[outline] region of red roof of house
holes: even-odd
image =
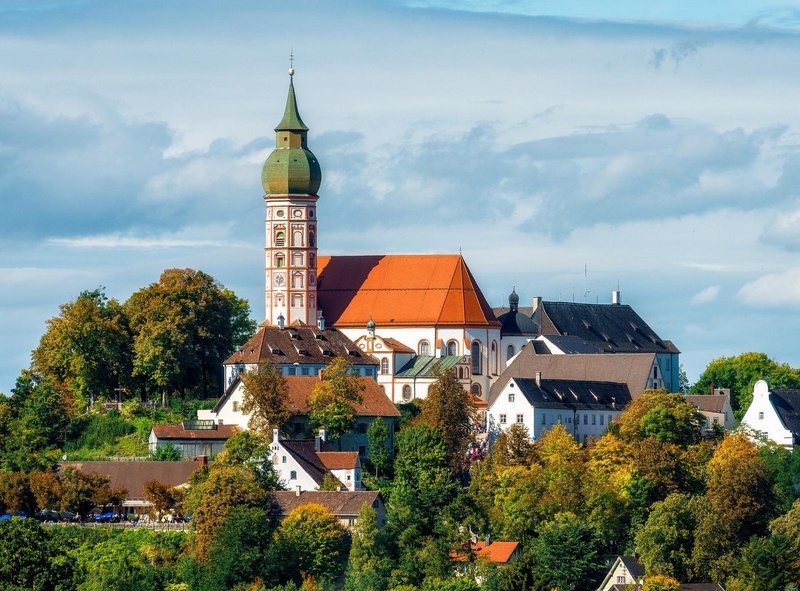
[[[471,545],[472,550],[478,559],[487,560],[491,562],[502,564],[508,563],[514,553],[519,546],[519,542],[507,541],[500,541],[492,542],[487,546],[483,540]],[[453,551],[450,555],[452,559],[458,562],[463,562],[467,560],[466,556],[457,552]]]
[[[375,380],[363,376],[360,380],[365,387],[360,393],[363,400],[359,403],[352,403],[351,405],[357,415],[370,416],[399,416],[399,412]],[[318,376],[285,376],[287,387],[287,407],[294,414],[307,414],[309,398],[315,385],[321,380]]]
[[[321,451],[316,453],[326,469],[330,470],[353,469],[357,467],[359,460],[358,452],[325,452]]]
[[[381,325],[409,326],[438,325],[500,326],[461,255],[372,255],[368,256],[322,256],[318,258],[319,278],[317,292],[319,307],[328,322],[335,326],[364,326],[371,318],[377,325],[379,331]]]

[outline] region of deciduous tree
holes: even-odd
[[[492,447],[492,455],[494,464],[499,467],[504,466],[529,465],[534,459],[535,455],[534,446],[528,430],[524,424],[515,424],[499,434]]]
[[[348,562],[344,587],[345,591],[383,591],[387,588],[391,563],[383,544],[378,524],[378,517],[376,511],[370,506],[365,504],[360,510],[357,523],[354,530]]]
[[[392,451],[390,446],[389,431],[387,423],[380,417],[376,417],[369,426],[367,432],[368,450],[370,463],[375,467],[375,473],[378,477],[380,470],[387,471],[391,466],[391,455]]]
[[[249,429],[271,440],[273,428],[281,429],[293,414],[288,407],[288,394],[286,380],[282,375],[279,367],[270,363],[260,363],[254,370],[250,370],[240,375],[243,385],[242,413],[249,415],[248,424]]]
[[[325,427],[328,438],[335,441],[351,430],[355,420],[355,412],[351,404],[362,400],[361,392],[365,387],[360,378],[353,374],[352,366],[345,360],[341,358],[335,358],[329,366],[323,370],[321,380],[314,386],[309,402],[309,418],[314,424]]]
[[[694,533],[697,527],[696,504],[689,495],[679,494],[671,494],[663,501],[655,503],[646,522],[636,535],[636,546],[640,554],[640,559],[648,575],[657,574],[669,576],[682,581],[689,581],[692,567],[692,553],[694,542]]]
[[[468,447],[473,440],[472,426],[474,422],[475,410],[469,394],[458,380],[454,369],[450,368],[441,373],[430,387],[427,396],[422,404],[422,411],[418,420],[439,429],[451,458],[451,464],[455,470],[462,470],[465,464]]]
[[[535,563],[533,577],[539,582],[538,589],[557,589],[561,591],[569,591],[588,590],[593,588],[593,583],[602,565],[598,552],[599,544],[596,533],[589,525],[572,513],[560,513],[540,528],[540,535],[532,542],[532,553]]]

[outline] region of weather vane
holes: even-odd
[[[293,76],[295,72],[293,65],[294,58],[293,53],[293,47],[290,51],[290,66],[289,71],[288,71],[290,76]]]

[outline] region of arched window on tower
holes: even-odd
[[[389,374],[389,362],[388,358],[382,358],[381,361],[381,375],[385,375]]]
[[[279,231],[275,233],[275,246],[278,247],[284,247],[285,245],[285,234],[283,231]]]
[[[408,401],[411,400],[412,394],[411,386],[409,385],[404,385],[402,388],[402,397],[404,401]]]
[[[470,354],[471,355],[472,369],[472,373],[473,375],[482,373],[481,368],[481,346],[480,342],[476,340],[472,342]]]
[[[421,340],[418,345],[418,351],[419,355],[430,356],[430,343],[426,340]]]
[[[511,359],[514,355],[515,354],[515,350],[514,345],[510,344],[509,344],[507,348],[507,361]]]
[[[474,382],[471,386],[470,391],[474,396],[479,397],[481,396],[481,388],[480,384]]]
[[[285,259],[284,255],[279,253],[275,257],[275,267],[280,268],[284,267],[285,265]]]
[[[303,246],[303,235],[301,230],[295,230],[292,235],[292,246]]]
[[[454,340],[452,340],[447,343],[447,355],[450,356],[454,356],[458,354],[457,351],[457,342]]]
[[[313,248],[316,247],[315,239],[315,235],[314,231],[310,231],[309,234],[309,247]]]
[[[497,371],[498,364],[498,358],[497,343],[494,341],[492,341],[491,348],[491,373],[497,376],[498,370]]]

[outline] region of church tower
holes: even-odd
[[[289,68],[290,81],[284,116],[276,128],[276,147],[265,162],[262,173],[262,182],[265,192],[266,211],[265,276],[265,320],[275,326],[300,322],[314,327],[317,323],[316,273],[317,265],[317,229],[316,206],[321,179],[321,169],[315,156],[307,147],[308,128],[300,117],[293,83],[294,69]]]

